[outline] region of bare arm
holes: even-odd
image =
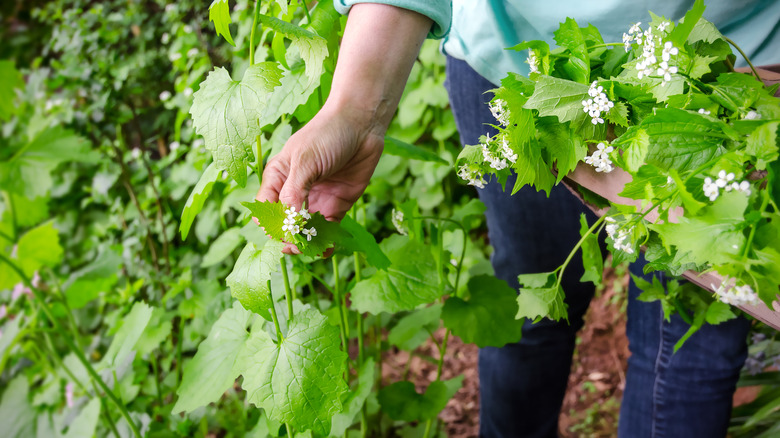
[[[289,139],[280,153],[270,161],[264,170],[262,184],[256,199],[263,201],[278,201],[300,208],[306,201],[310,210],[319,211],[330,220],[340,220],[363,193],[382,153],[385,133],[396,109],[412,66],[432,23],[431,19],[412,11],[385,5],[364,3],[353,6],[348,18],[330,94],[323,107],[311,121]]]

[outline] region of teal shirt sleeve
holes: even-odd
[[[333,0],[335,8],[340,14],[347,14],[352,6],[359,3],[373,3],[384,4],[398,7],[416,12],[426,16],[434,21],[434,23],[429,33],[428,38],[441,39],[449,33],[452,22],[452,0]]]

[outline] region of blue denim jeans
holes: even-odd
[[[645,303],[635,300],[640,292],[632,283],[629,288],[627,334],[631,351],[619,423],[619,437],[724,437],[729,421],[733,392],[747,354],[746,339],[750,323],[742,317],[716,326],[706,326],[688,340],[676,354],[672,354],[674,344],[689,328],[677,315],[666,323],[659,303]],[[580,257],[575,257],[566,269],[562,282],[569,308],[569,323],[544,320],[536,324],[526,321],[521,342],[500,348],[482,348],[479,355],[480,403],[480,435],[484,437],[557,437],[558,418],[567,384],[577,332],[583,325],[583,318],[594,292],[593,284],[579,282],[583,269]],[[485,204],[489,240],[494,249],[491,259],[497,277],[518,288],[518,274],[551,271],[560,265],[579,239],[579,215],[584,212],[592,224],[596,217],[562,185],[554,187],[549,197],[527,186],[510,197],[514,180],[509,180],[506,193],[493,181],[477,193]],[[496,87],[462,61],[448,57],[446,85],[462,144],[477,144],[480,135],[496,133],[488,124],[496,124],[486,104],[493,96],[485,92]],[[644,261],[631,265],[631,272],[641,276]]]

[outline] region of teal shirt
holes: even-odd
[[[480,74],[496,85],[511,71],[528,75],[527,51],[519,52],[504,49],[528,40],[545,40],[554,48],[553,33],[567,16],[575,19],[580,26],[591,24],[598,28],[606,42],[621,42],[623,33],[635,22],[641,21],[645,26],[650,19],[648,10],[674,21],[678,21],[693,4],[694,0],[414,0],[334,0],[336,10],[345,14],[354,3],[377,3],[388,4],[419,12],[435,21],[429,36],[443,39],[442,49],[446,54],[465,61]],[[704,16],[741,47],[756,65],[780,63],[780,0],[705,0],[706,10]],[[738,54],[737,65],[747,65]]]

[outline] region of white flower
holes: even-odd
[[[70,381],[67,385],[66,383],[65,392],[66,404],[68,408],[72,408],[74,405],[74,384]]]
[[[176,4],[174,3],[170,3],[166,5],[165,10],[166,13],[173,13],[176,9]]]
[[[670,60],[671,55],[677,55],[679,52],[678,48],[674,47],[671,41],[667,41],[664,45],[664,47],[662,51],[662,60],[666,62]]]
[[[723,302],[735,306],[739,306],[747,304],[752,305],[757,305],[760,303],[760,299],[750,286],[746,285],[737,286],[735,279],[726,277],[720,285],[720,286],[716,288],[712,285],[715,290],[716,297]]]
[[[657,74],[663,77],[663,81],[661,85],[663,86],[667,82],[671,81],[671,75],[677,73],[678,70],[676,66],[669,66],[667,61],[661,62],[657,71]]]
[[[582,103],[584,112],[588,113],[591,118],[591,122],[595,125],[604,123],[604,119],[600,116],[602,112],[608,112],[614,105],[614,103],[610,101],[603,91],[603,87],[597,86],[597,82],[594,81],[589,87],[588,94],[592,99],[583,100]]]
[[[12,293],[11,300],[11,303],[23,295],[32,296],[32,291],[21,282],[14,285]]]
[[[632,35],[625,33],[623,33],[623,41],[625,49],[626,52],[630,51],[632,45],[633,37]]]
[[[502,136],[502,146],[501,151],[505,159],[514,164],[516,163],[518,156],[510,147],[507,141],[506,136]]]
[[[188,50],[187,55],[188,58],[192,58],[198,55],[199,52],[197,48],[192,48]]]
[[[478,169],[473,169],[468,165],[463,165],[459,170],[458,175],[460,178],[468,182],[468,185],[471,185],[481,189],[488,182],[484,180],[483,175]]]
[[[294,206],[289,206],[285,211],[285,213],[289,218],[290,216],[295,217],[297,214]]]
[[[0,319],[5,318],[7,315],[7,307],[5,304],[1,304],[3,305],[0,305]]]
[[[527,59],[526,61],[529,65],[530,74],[531,73],[540,73],[539,66],[539,61],[535,51],[531,50],[529,50],[529,54]]]
[[[169,149],[171,152],[175,152],[180,146],[180,144],[178,141],[174,141],[169,144]]]
[[[638,23],[631,24],[633,25],[629,28],[628,33],[631,34],[640,33],[641,31],[641,22],[636,22]]]
[[[38,271],[35,271],[32,278],[31,279],[31,283],[34,288],[39,288],[40,286],[41,278]]]
[[[185,24],[183,27],[183,31],[186,33],[190,33],[192,32],[192,28],[189,24]]]
[[[170,38],[169,34],[167,32],[163,33],[163,34],[161,38],[161,42],[162,44],[166,44],[169,42]]]
[[[391,220],[398,233],[402,235],[409,235],[403,223],[404,221],[404,215],[403,211],[393,209],[391,213]]]
[[[670,22],[666,21],[664,21],[657,26],[657,30],[662,32],[666,31],[667,28],[670,24]]]
[[[193,93],[193,92],[192,88],[188,87],[184,89],[183,92],[182,92],[185,97],[190,97]]]
[[[180,59],[182,55],[178,52],[174,52],[169,55],[169,60],[172,62],[174,62]]]
[[[312,218],[311,217],[311,216],[307,209],[303,208],[302,208],[299,213],[299,214],[303,219],[307,221]]]
[[[133,148],[131,151],[131,155],[132,159],[137,160],[141,157],[142,151],[138,148]]]
[[[317,230],[313,227],[312,227],[308,229],[304,228],[302,231],[302,235],[303,233],[306,237],[307,241],[311,241],[312,237],[318,236],[317,235]]]
[[[489,108],[494,118],[503,126],[508,126],[509,122],[509,112],[506,107],[506,103],[501,99],[497,99],[489,104]]]
[[[161,92],[159,96],[159,99],[164,102],[170,99],[171,98],[171,94],[169,91],[165,90],[166,91]]]
[[[614,170],[613,163],[608,155],[610,153],[615,149],[611,146],[609,146],[602,142],[600,142],[593,154],[584,158],[584,162],[595,167],[597,172],[609,173]]]
[[[633,254],[635,250],[634,250],[632,242],[630,240],[631,233],[633,232],[633,226],[629,229],[622,228],[616,221],[614,218],[608,217],[604,219],[608,223],[605,227],[605,230],[609,238],[612,238],[613,242],[613,247],[617,250],[621,250],[629,254]]]
[[[717,185],[713,181],[710,177],[706,177],[704,181],[703,188],[703,192],[705,196],[707,196],[710,201],[715,201],[719,195],[719,189]]]
[[[700,108],[698,111],[699,114],[708,115],[712,114],[710,113],[712,112],[703,108]]]
[[[755,111],[752,110],[748,112],[743,119],[746,120],[750,120],[761,119],[760,114],[759,114]]]

